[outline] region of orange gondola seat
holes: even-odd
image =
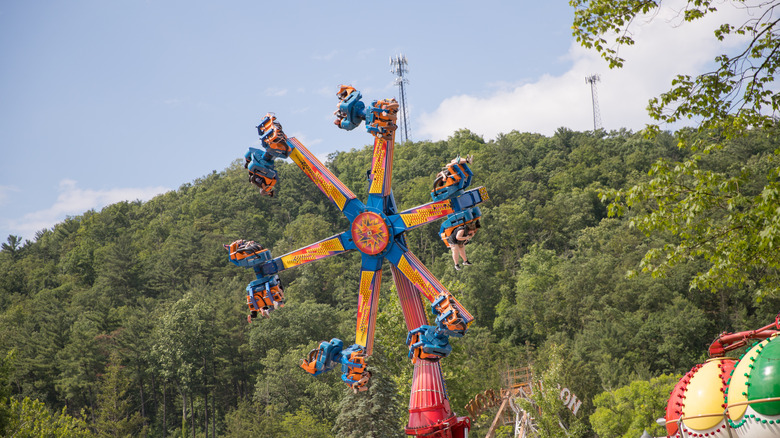
[[[481,228],[480,219],[482,214],[478,206],[455,213],[450,214],[440,227],[439,234],[445,245],[449,248],[451,244],[451,238],[452,234],[457,232],[460,227],[465,227],[473,223],[477,229]]]
[[[431,196],[434,201],[438,201],[455,197],[461,194],[471,183],[473,174],[468,165],[472,159],[469,155],[466,159],[459,156],[454,159],[438,173],[433,185]]]
[[[248,241],[241,239],[239,239],[228,245],[223,245],[230,253],[229,257],[231,262],[238,266],[247,267],[254,267],[266,262],[271,259],[270,251],[254,241]]]
[[[282,285],[277,274],[273,276],[261,278],[250,283],[247,287],[247,302],[250,312],[250,321],[260,315],[264,317],[268,317],[271,311],[283,307],[285,302]]]

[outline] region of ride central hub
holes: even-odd
[[[393,237],[386,220],[384,216],[379,213],[371,211],[364,211],[357,216],[353,221],[351,225],[351,237],[358,250],[367,255],[376,255],[381,253],[387,248]]]

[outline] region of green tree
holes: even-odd
[[[155,305],[154,300],[146,299],[139,307],[124,307],[120,309],[123,327],[117,330],[115,335],[116,345],[116,351],[120,356],[120,361],[127,367],[123,370],[131,381],[131,386],[127,388],[128,394],[138,395],[135,399],[140,407],[140,414],[145,427],[148,423],[150,400],[154,400],[153,387],[149,389],[149,383],[154,381],[152,374],[153,368],[152,358],[149,352],[152,347],[153,340],[151,335],[156,319],[148,317]]]
[[[331,424],[316,416],[304,408],[300,408],[294,413],[279,414],[272,408],[264,408],[259,404],[243,399],[226,416],[226,431],[224,436],[228,438],[282,437],[315,438],[330,438],[334,436],[330,433]]]
[[[594,399],[595,411],[590,417],[590,422],[594,430],[600,438],[637,438],[646,430],[653,436],[661,436],[665,434],[665,429],[656,423],[656,419],[663,416],[670,392],[680,379],[680,375],[665,374],[648,380],[638,380],[616,390],[603,392]]]
[[[778,161],[776,112],[780,109],[780,95],[773,85],[780,62],[780,37],[776,13],[780,2],[771,1],[749,4],[742,0],[733,0],[726,3],[749,10],[748,18],[742,23],[724,23],[715,30],[713,37],[721,41],[728,39],[742,43],[735,55],[723,54],[715,58],[716,69],[694,77],[687,74],[677,75],[669,91],[650,101],[649,114],[660,123],[671,123],[691,118],[701,120],[697,130],[681,130],[677,135],[679,147],[688,151],[687,157],[679,161],[659,161],[652,168],[651,179],[628,190],[606,191],[604,199],[613,199],[610,209],[611,214],[622,214],[629,209],[649,208],[632,219],[634,224],[647,233],[668,232],[675,238],[663,247],[650,250],[643,261],[643,269],[661,276],[669,266],[695,258],[704,258],[710,265],[691,280],[691,287],[711,289],[746,286],[755,290],[759,296],[776,295],[780,292],[780,260],[776,250],[780,242],[780,223],[776,213],[780,203],[780,167]],[[633,44],[631,25],[645,14],[651,14],[661,7],[661,1],[629,0],[570,0],[575,12],[573,32],[582,45],[599,51],[612,67],[621,67],[625,60],[618,56],[619,46]],[[719,167],[712,156],[720,154],[735,155],[745,141],[770,143],[764,152],[752,155],[748,161],[732,161],[733,168]],[[681,24],[694,21],[715,13],[722,3],[709,0],[688,0],[680,16]],[[649,135],[658,134],[660,127],[652,124],[647,130]]]
[[[338,412],[338,404],[347,387],[340,380],[340,366],[331,371],[314,377],[300,368],[301,359],[305,358],[310,350],[317,346],[320,342],[311,342],[308,347],[302,345],[288,350],[283,353],[273,348],[266,353],[266,357],[260,360],[262,370],[257,377],[254,396],[254,402],[262,407],[262,411],[273,415],[276,420],[287,414],[294,414],[302,410],[309,413],[322,420],[332,424]]]
[[[561,284],[560,268],[562,261],[553,251],[544,249],[535,244],[521,260],[522,267],[516,276],[516,295],[512,304],[507,297],[498,304],[499,315],[494,324],[511,342],[522,343],[528,340],[535,342],[542,340],[552,332],[562,330],[569,331],[573,329],[570,314],[563,308],[569,297],[562,295],[563,291],[557,286]]]
[[[487,328],[474,325],[469,330],[466,336],[459,339],[450,338],[454,350],[443,362],[443,369],[446,373],[447,383],[447,392],[450,398],[450,403],[457,414],[466,415],[464,408],[475,395],[491,388],[498,392],[504,385],[502,381],[502,373],[509,369],[528,365],[521,357],[522,355],[517,346],[509,345],[500,345]],[[473,370],[480,370],[477,374]]]
[[[88,314],[81,314],[71,327],[71,333],[69,341],[56,355],[61,371],[56,383],[58,391],[64,399],[74,406],[94,408],[98,375],[103,372],[106,358],[106,354],[99,341],[101,333],[96,322],[90,319]]]
[[[550,344],[548,348],[549,355],[543,368],[536,363],[533,367],[535,377],[532,380],[533,391],[529,400],[520,400],[519,404],[521,408],[532,416],[540,438],[555,438],[563,436],[584,438],[588,431],[587,423],[581,418],[582,414],[576,415],[567,406],[562,399],[562,388],[566,385],[564,368],[562,346],[555,344]]]
[[[0,357],[0,435],[4,436],[8,436],[8,429],[11,418],[11,386],[12,370],[14,358],[14,350],[8,352],[5,357]]]
[[[665,245],[649,249],[641,264],[642,270],[658,277],[664,276],[672,266],[692,260],[703,259],[709,265],[692,279],[691,286],[715,291],[728,288],[748,287],[760,296],[777,295],[780,290],[780,259],[776,250],[780,243],[780,224],[776,213],[780,203],[780,163],[778,155],[777,129],[750,132],[745,138],[731,140],[695,153],[688,159],[681,162],[660,161],[653,165],[650,179],[627,190],[614,190],[604,194],[604,199],[612,199],[609,212],[614,215],[629,214],[631,224],[649,235],[663,233],[672,237]]]
[[[10,255],[13,260],[17,259],[20,253],[22,246],[22,237],[14,235],[9,235],[7,238],[7,242],[2,244],[0,247],[2,252],[6,252]]]
[[[115,352],[110,355],[110,362],[105,373],[101,376],[98,388],[94,426],[99,437],[125,437],[138,436],[143,422],[139,412],[132,409],[127,394],[129,388],[132,383],[123,367],[119,363],[119,354]]]
[[[48,312],[41,313],[40,309],[51,303],[60,301],[68,296],[63,290],[55,291],[47,290],[40,292],[34,296],[20,301],[6,310],[0,319],[2,351],[16,350],[16,358],[13,374],[15,394],[33,399],[38,399],[52,407],[59,408],[66,405],[57,388],[57,383],[64,365],[58,358],[69,341],[72,318],[65,311],[55,314]]]
[[[386,360],[382,352],[381,347],[377,346],[368,362],[367,370],[371,375],[367,391],[359,392],[349,392],[340,400],[339,411],[333,430],[336,436],[348,438],[365,438],[403,437],[403,426],[400,422],[403,402],[399,400],[397,388],[393,380],[386,372],[383,365]]]
[[[12,414],[7,436],[23,438],[37,438],[41,437],[54,438],[90,438],[94,436],[88,428],[87,424],[83,418],[72,417],[65,413],[65,408],[53,414],[42,401],[25,398],[20,401],[12,398],[10,404],[11,414]]]
[[[286,351],[292,348],[308,344],[313,340],[317,341],[328,340],[337,336],[339,323],[351,316],[346,312],[338,312],[329,306],[308,301],[301,303],[290,303],[284,307],[271,313],[268,318],[255,319],[252,324],[249,335],[249,344],[254,351],[264,355],[273,348],[279,351]]]
[[[175,385],[181,397],[182,421],[181,434],[185,435],[188,427],[194,437],[197,429],[196,421],[195,399],[200,393],[205,423],[204,429],[208,429],[209,410],[208,397],[208,380],[213,374],[213,362],[212,357],[215,351],[216,329],[214,322],[214,305],[211,294],[200,286],[189,291],[179,300],[174,303],[160,316],[160,320],[153,333],[152,353],[159,373],[164,380]]]
[[[230,438],[244,438],[267,437],[273,437],[281,435],[281,427],[275,414],[270,409],[264,410],[259,403],[254,403],[246,399],[241,399],[234,408],[229,411],[225,417],[226,427],[225,437]]]
[[[289,413],[285,415],[281,422],[283,431],[279,436],[295,438],[332,438],[330,431],[330,424],[317,417],[304,409],[299,409],[295,414]]]

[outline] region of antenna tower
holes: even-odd
[[[591,87],[592,100],[593,114],[593,121],[594,131],[602,128],[601,117],[599,107],[596,87],[596,83],[600,81],[600,76],[597,74],[596,74],[585,77],[586,83],[589,83]]]
[[[407,105],[405,95],[405,86],[408,82],[404,75],[408,72],[408,63],[405,55],[399,54],[397,57],[390,57],[391,73],[397,75],[395,82],[399,89],[400,108],[399,115],[401,139],[403,143],[409,140],[408,106]]]

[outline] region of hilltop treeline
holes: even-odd
[[[277,162],[280,180],[275,198],[260,197],[238,161],[223,171],[213,173],[146,202],[124,202],[68,219],[24,242],[10,235],[0,254],[0,383],[7,399],[0,413],[0,427],[24,429],[22,417],[49,418],[48,425],[86,436],[403,436],[412,366],[406,358],[405,327],[388,272],[385,268],[370,392],[351,394],[336,371],[314,378],[297,365],[318,342],[336,337],[353,343],[360,262],[358,254],[334,257],[281,273],[288,304],[264,320],[246,321],[245,287],[254,275],[229,263],[222,245],[243,237],[264,244],[276,256],[345,230],[348,223],[292,162]],[[627,188],[647,177],[651,164],[661,157],[673,162],[685,157],[670,133],[649,140],[628,131],[574,132],[561,127],[553,136],[513,132],[488,142],[464,129],[445,141],[396,145],[393,186],[400,210],[429,202],[433,177],[454,156],[473,154],[474,186],[485,185],[491,199],[481,206],[484,226],[466,250],[474,264],[457,273],[433,223],[407,234],[410,248],[477,318],[467,336],[453,341],[454,352],[442,362],[453,407],[462,416],[469,398],[489,388],[500,389],[502,371],[534,363],[538,367],[556,361],[564,384],[583,401],[580,415],[587,419],[597,394],[653,377],[684,372],[705,357],[706,347],[721,331],[743,330],[765,325],[778,310],[778,299],[770,296],[757,303],[751,290],[723,290],[717,293],[689,289],[690,278],[704,266],[697,260],[675,266],[664,278],[625,275],[636,268],[648,249],[662,246],[670,237],[642,234],[630,226],[630,217],[609,218],[600,191]],[[330,155],[328,167],[360,197],[365,198],[371,147]],[[775,139],[763,137],[744,142],[739,164],[721,156],[718,166],[745,165],[749,157],[773,152]],[[485,428],[485,416],[475,426]]]

